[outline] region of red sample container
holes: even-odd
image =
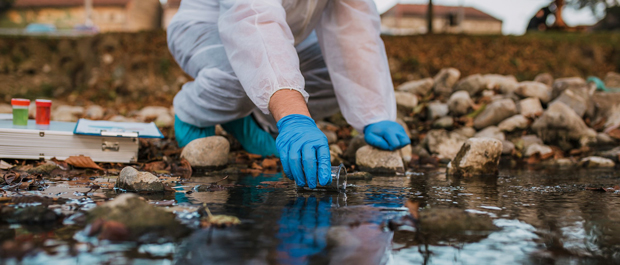
[[[35,117],[37,126],[38,125],[49,125],[50,123],[50,119],[51,107],[52,101],[50,100],[38,99],[35,101],[36,107],[36,117]]]

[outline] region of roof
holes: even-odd
[[[83,0],[16,0],[13,7],[18,8],[24,8],[47,7],[62,7],[83,6],[85,1]],[[94,6],[125,6],[132,0],[92,0]]]
[[[180,7],[181,0],[167,0],[165,7],[170,8],[176,8]]]
[[[397,4],[385,12],[381,15],[394,15],[399,14],[403,16],[426,16],[428,8],[428,5],[418,4]],[[463,10],[465,18],[468,19],[493,20],[502,22],[501,20],[494,17],[484,12],[472,7],[463,7]],[[433,16],[446,16],[452,14],[458,14],[459,10],[462,7],[456,6],[451,6],[433,5]]]

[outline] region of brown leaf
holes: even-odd
[[[260,166],[255,162],[253,162],[251,166],[251,169],[254,169],[262,171],[263,169],[264,168]]]
[[[13,167],[14,166],[2,160],[0,160],[0,168],[1,170],[5,170],[9,169]]]
[[[189,162],[184,158],[180,159],[181,167],[184,171],[183,178],[189,178],[191,177],[193,173],[192,168]]]
[[[4,177],[4,181],[8,184],[11,184],[14,180],[19,178],[20,174],[15,172],[9,172],[5,174],[4,173],[3,179]]]
[[[167,165],[167,163],[163,161],[157,161],[153,162],[145,164],[143,170],[146,171],[158,171],[166,169]]]
[[[71,156],[65,160],[65,162],[75,167],[82,168],[88,168],[100,170],[105,170],[98,165],[89,157],[80,155],[81,156]]]
[[[64,170],[68,170],[69,168],[68,163],[61,161],[57,160],[54,156],[52,159],[49,159],[53,162],[61,169]]]
[[[616,128],[617,129],[614,129],[608,132],[608,135],[613,138],[618,139],[620,140],[620,129]]]
[[[267,169],[276,170],[278,166],[278,163],[279,159],[275,158],[266,158],[262,161],[262,165],[261,165],[263,169]]]
[[[405,203],[405,207],[407,207],[411,216],[417,220],[418,218],[419,220],[419,202],[415,202],[410,200],[407,200]]]

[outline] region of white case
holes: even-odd
[[[131,137],[119,137],[84,135],[73,134],[77,123],[67,122],[51,122],[49,126],[44,126],[36,125],[34,120],[29,120],[28,126],[13,126],[12,120],[0,120],[0,158],[11,159],[50,159],[55,157],[59,160],[64,160],[70,156],[84,155],[89,157],[96,162],[105,162],[126,163],[137,162],[138,157],[139,143],[137,136]]]

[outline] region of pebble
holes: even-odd
[[[404,83],[397,87],[397,90],[400,91],[412,93],[423,97],[427,95],[433,87],[435,83],[434,82],[433,78],[426,78],[419,80],[411,81]]]
[[[539,118],[532,124],[531,129],[536,132],[540,138],[552,140],[553,139],[562,139],[566,138],[574,140],[579,140],[583,137],[596,137],[596,132],[587,126],[583,120],[568,106],[561,102],[556,102],[550,105],[540,118]]]
[[[162,113],[155,119],[154,123],[155,123],[157,127],[172,127],[174,124],[175,120],[173,116],[167,113]]]
[[[554,81],[554,77],[549,73],[540,73],[542,74],[538,74],[534,79],[535,82],[539,82],[544,84],[550,87],[552,86]]]
[[[552,99],[554,99],[560,95],[564,90],[571,88],[577,88],[581,87],[586,86],[586,82],[583,78],[579,77],[569,77],[567,78],[559,78],[554,81],[552,88]]]
[[[527,98],[533,97],[538,98],[541,102],[546,103],[551,100],[551,87],[539,82],[530,81],[520,82],[514,93],[522,97]]]
[[[209,137],[194,140],[185,146],[181,154],[181,158],[185,158],[189,162],[192,167],[218,167],[225,166],[228,162],[228,157],[230,145],[227,139],[221,136],[213,136]]]
[[[465,141],[469,138],[455,132],[449,132],[445,130],[441,129],[442,130],[433,130],[429,131],[424,139],[424,145],[426,145],[431,153],[438,154],[439,159],[453,159],[456,155]]]
[[[396,91],[398,92],[394,92],[397,106],[410,110],[414,109],[418,104],[418,99],[416,95],[411,93],[405,92],[400,92]]]
[[[468,177],[483,175],[497,175],[499,160],[501,156],[503,148],[502,142],[500,140],[489,138],[470,138],[465,142],[456,156],[451,162],[448,174],[452,175]]]
[[[164,184],[154,175],[148,172],[141,172],[136,169],[132,167],[127,166],[121,170],[120,174],[116,182],[115,187],[124,190],[128,191],[147,192],[164,192]]]
[[[570,88],[563,91],[551,104],[558,102],[562,102],[573,110],[579,117],[583,117],[587,113],[592,117],[594,113],[594,105],[591,100],[589,88],[585,86],[578,88]]]
[[[501,122],[498,126],[498,128],[502,131],[508,132],[512,132],[518,129],[523,130],[528,128],[529,124],[529,120],[525,117],[522,115],[515,115]]]
[[[513,100],[509,99],[501,99],[493,102],[486,106],[485,110],[477,116],[474,120],[474,127],[477,129],[481,129],[485,128],[489,126],[496,125],[507,118],[512,116],[516,114],[516,105]]]
[[[519,113],[523,116],[529,118],[534,118],[540,116],[541,116],[544,111],[540,101],[538,98],[535,98],[531,97],[533,98],[528,98],[520,100],[519,103]]]
[[[452,94],[448,101],[448,106],[450,113],[455,116],[461,116],[468,113],[470,109],[474,104],[473,100],[471,99],[470,95],[467,91],[461,90]]]
[[[505,139],[505,135],[502,131],[498,126],[490,126],[476,133],[474,137],[479,138],[489,138],[496,139],[502,141],[506,140]]]
[[[461,74],[459,70],[454,68],[445,68],[440,70],[440,71],[434,78],[435,85],[433,89],[436,95],[441,96],[448,98],[452,93],[453,87],[459,79]]]
[[[367,145],[362,147],[357,150],[356,155],[356,165],[360,167],[360,170],[365,171],[372,173],[404,173],[404,166],[402,158],[398,151],[386,151],[377,149],[373,147]]]
[[[477,95],[479,93],[486,88],[487,88],[487,81],[482,75],[478,74],[474,74],[467,77],[463,79],[456,84],[454,89],[455,91],[459,91],[460,90],[465,91],[471,96]]]
[[[88,119],[95,120],[99,120],[103,119],[105,110],[100,106],[98,105],[92,105],[85,109],[85,117]]]
[[[142,121],[152,120],[157,118],[159,116],[164,113],[169,115],[169,109],[168,107],[156,106],[147,106],[140,110],[137,115],[138,119]]]
[[[453,117],[447,116],[445,117],[443,117],[437,120],[433,123],[433,128],[440,129],[451,129],[454,125],[454,121]]]
[[[447,116],[449,112],[449,110],[448,105],[439,101],[435,101],[428,104],[428,117],[433,120],[436,119]]]
[[[615,163],[610,159],[601,157],[593,156],[592,156],[581,159],[578,165],[581,167],[590,168],[611,168],[615,167]]]
[[[503,141],[502,142],[503,147],[502,150],[502,155],[512,155],[514,152],[516,148],[514,144],[512,142],[505,140]]]
[[[468,138],[474,137],[475,133],[476,135],[476,131],[474,128],[470,127],[462,127],[453,131],[456,133],[458,133]]]
[[[493,74],[488,74],[483,76],[487,81],[487,89],[497,90],[506,95],[512,94],[518,85],[517,79],[513,76],[508,75],[508,76]]]
[[[538,154],[542,156],[545,156],[554,151],[548,146],[542,144],[536,143],[530,145],[525,149],[524,156],[527,157],[534,156],[532,155]]]

